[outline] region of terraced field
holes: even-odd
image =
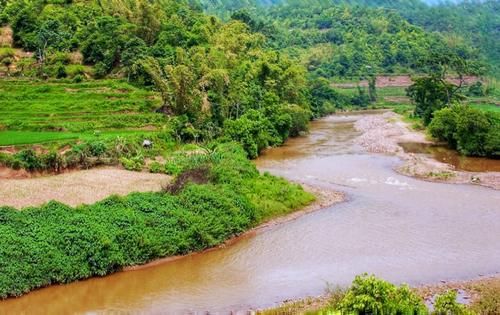
[[[165,116],[153,112],[160,102],[157,96],[152,92],[137,88],[125,82],[114,80],[92,81],[80,83],[60,82],[38,82],[18,80],[0,80],[0,131],[0,146],[8,145],[42,143],[49,141],[73,139],[83,137],[90,137],[94,134],[117,134],[153,130],[165,122]]]

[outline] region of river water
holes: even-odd
[[[357,135],[353,125],[359,115],[332,116],[312,124],[311,133],[307,136],[290,140],[285,146],[267,151],[256,163],[263,170],[327,189],[341,190],[347,194],[348,200],[341,204],[314,212],[292,221],[243,238],[230,246],[143,269],[121,273],[62,286],[54,286],[36,291],[17,299],[10,299],[0,303],[0,313],[53,314],[144,313],[161,314],[197,312],[227,313],[271,306],[288,299],[321,294],[328,285],[348,285],[355,275],[365,272],[373,273],[395,283],[406,282],[414,285],[450,280],[461,280],[500,272],[500,192],[483,187],[426,182],[399,175],[391,169],[401,161],[394,157],[364,153],[354,142]]]

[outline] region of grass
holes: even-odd
[[[21,131],[0,131],[0,146],[22,145],[31,144],[40,144],[44,143],[64,140],[77,139],[80,135],[75,133],[53,132],[43,132]]]
[[[156,94],[135,87],[122,81],[110,80],[91,81],[80,83],[75,83],[60,81],[50,82],[15,80],[1,80],[0,85],[0,128],[19,131],[53,131],[75,133],[93,132],[99,130],[118,130],[137,129],[146,126],[157,127],[165,123],[165,117],[161,114],[154,113],[154,109],[158,107],[160,102]],[[57,136],[50,134],[42,134],[37,136],[27,133],[24,141],[22,138],[23,134],[17,134],[18,142],[33,143],[35,138],[46,139],[66,138],[70,135]]]
[[[120,136],[137,135],[142,135],[146,136],[154,133],[154,131],[140,130],[109,130],[109,131],[89,133],[91,132],[80,133],[60,132],[46,132],[42,131],[38,132],[34,131],[0,131],[0,146],[18,146],[34,144],[44,144],[56,142],[60,142],[67,143],[72,140],[79,140],[90,141],[99,139],[103,140]]]
[[[490,104],[484,104],[470,103],[471,106],[482,110],[484,111],[500,113],[500,105]]]

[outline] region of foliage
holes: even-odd
[[[349,45],[344,41],[346,33],[339,25],[341,20],[347,21],[350,19],[359,24],[352,28],[356,33],[353,39],[357,39],[356,35],[367,36],[368,40],[360,40],[361,43],[369,41],[370,47],[356,46],[364,51],[356,55],[359,61],[359,56],[380,55],[378,44],[382,49],[381,53],[384,57],[382,65],[386,71],[397,71],[406,68],[405,62],[410,61],[412,57],[421,55],[420,47],[412,45],[419,43],[424,45],[430,43],[419,34],[407,33],[407,29],[400,30],[398,23],[394,23],[394,13],[398,14],[415,26],[420,26],[428,32],[437,33],[438,41],[425,48],[429,50],[437,48],[443,44],[464,58],[468,56],[479,61],[485,59],[490,67],[490,73],[498,77],[500,61],[499,46],[500,40],[498,31],[499,19],[497,12],[499,11],[499,2],[494,0],[484,1],[433,1],[411,0],[333,0],[329,1],[311,0],[302,1],[286,0],[248,0],[244,1],[218,0],[201,0],[206,11],[225,17],[235,10],[243,10],[238,12],[254,13],[249,20],[254,30],[262,32],[272,38],[279,37],[275,34],[285,22],[294,28],[294,36],[300,36],[298,29],[312,29],[317,28],[324,33],[309,31],[310,37],[299,38],[295,41],[307,46],[321,38],[343,48]],[[334,6],[348,9],[343,11],[344,15],[331,20],[332,13],[325,10]],[[377,12],[378,16],[368,17],[360,15],[359,11]],[[267,15],[271,9],[274,19],[280,18],[279,22],[274,23]],[[338,60],[345,62],[351,58],[352,54],[347,54]],[[264,21],[255,17],[267,16]],[[375,39],[371,38],[372,34],[380,35]],[[413,56],[411,50],[418,52]],[[412,68],[411,62],[407,64]],[[278,15],[273,12],[283,13]]]
[[[125,169],[131,171],[140,171],[143,169],[144,165],[144,158],[140,155],[129,158],[124,157],[120,158],[120,162]]]
[[[467,92],[467,96],[472,96],[472,97],[476,96],[477,97],[486,96],[486,90],[481,81],[477,81],[477,82],[469,86]]]
[[[481,111],[480,109],[464,105],[457,105],[437,111],[434,118],[429,126],[429,130],[432,136],[442,141],[446,141],[452,148],[456,148],[461,153],[467,155],[490,156],[494,157],[499,156],[500,148],[499,133],[500,135],[500,118],[497,113]]]
[[[57,283],[66,283],[94,276],[101,276],[118,271],[127,266],[145,263],[156,258],[184,254],[215,246],[278,213],[287,213],[310,202],[313,197],[298,186],[290,184],[269,175],[261,176],[251,162],[247,160],[243,150],[233,143],[215,147],[212,154],[184,155],[190,168],[183,168],[183,172],[202,164],[208,166],[210,171],[210,182],[201,185],[188,184],[176,195],[160,193],[137,193],[124,197],[111,197],[95,204],[71,208],[53,201],[41,207],[26,208],[21,211],[10,208],[0,208],[0,297],[17,296],[39,287]],[[256,189],[271,191],[260,195],[259,204],[255,203],[253,196],[259,193]],[[261,204],[268,204],[266,208],[257,208]]]
[[[462,99],[460,95],[456,93],[457,87],[452,84],[447,82],[441,78],[433,76],[414,79],[414,83],[407,90],[407,95],[412,99],[416,106],[415,109],[415,115],[422,118],[425,125],[429,124],[433,118],[434,112]]]
[[[406,286],[397,287],[383,280],[381,280],[372,275],[365,274],[356,277],[353,283],[340,303],[339,307],[342,312],[348,314],[426,314],[426,308],[421,299]]]
[[[0,158],[0,164],[9,167],[16,169],[25,169],[31,171],[42,171],[59,172],[65,169],[82,168],[87,168],[104,164],[118,164],[119,161],[126,169],[138,171],[142,170],[145,157],[153,158],[159,155],[167,149],[170,141],[169,137],[160,133],[154,134],[149,134],[148,138],[153,139],[157,144],[152,148],[143,148],[142,143],[144,136],[140,134],[132,134],[120,137],[120,133],[107,134],[89,136],[85,141],[69,144],[64,144],[62,153],[57,151],[58,145],[53,145],[48,153],[37,153],[30,149],[25,149],[13,154],[4,154],[3,158]],[[4,133],[0,131],[0,135]]]
[[[459,304],[457,301],[457,292],[453,290],[450,290],[445,293],[436,297],[434,305],[434,310],[433,314],[440,315],[462,315],[473,314],[467,310],[464,305]]]
[[[339,93],[330,86],[330,82],[324,78],[317,78],[310,81],[310,89],[311,109],[313,113],[314,117],[319,117],[335,112],[336,109],[341,108],[345,106],[350,103],[350,99],[347,97]]]

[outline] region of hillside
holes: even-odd
[[[257,8],[230,13],[234,2],[204,2],[161,0],[150,1],[112,0],[80,0],[71,2],[8,0],[2,2],[0,9],[1,32],[0,75],[9,79],[0,86],[4,103],[0,128],[4,129],[3,145],[27,144],[35,141],[72,140],[94,140],[93,134],[127,135],[146,131],[165,134],[176,141],[195,142],[219,139],[239,141],[252,159],[267,147],[282,144],[288,137],[298,135],[307,130],[308,120],[345,108],[375,106],[376,100],[373,90],[361,88],[343,93],[331,82],[359,80],[382,74],[423,74],[434,65],[424,63],[437,55],[452,59],[458,58],[467,64],[467,73],[482,73],[481,57],[463,41],[450,41],[448,37],[438,33],[432,33],[412,24],[394,10],[364,6],[354,6],[352,1],[334,4],[322,1],[290,1],[285,6],[273,1],[257,3],[266,10]],[[233,16],[227,21],[205,14],[202,9],[216,8],[218,4]],[[237,6],[255,6],[255,2],[247,1]],[[479,87],[479,94],[484,95],[487,88]],[[403,90],[393,97],[405,98]],[[32,131],[45,133],[33,137]]]
[[[309,10],[308,18],[312,19],[311,24],[317,23],[315,15],[320,15],[320,11],[334,7],[349,7],[349,10],[356,11],[362,8],[379,8],[388,9],[378,13],[383,20],[389,11],[398,13],[412,25],[421,27],[428,32],[436,32],[448,45],[453,47],[463,55],[475,55],[475,58],[484,59],[483,63],[487,65],[489,73],[497,77],[499,76],[500,55],[500,34],[497,30],[500,26],[499,2],[494,0],[486,1],[445,1],[398,0],[394,1],[382,0],[369,1],[363,0],[336,0],[322,1],[314,0],[304,1],[284,0],[271,3],[256,0],[243,2],[237,1],[209,1],[201,0],[205,9],[210,12],[226,18],[230,17],[232,11],[240,9],[248,10],[252,14],[253,18],[269,24],[282,24],[286,18],[295,19],[298,6]],[[336,21],[345,17],[332,16]],[[281,11],[280,16],[276,16],[276,11]],[[477,52],[471,50],[468,46],[475,48]],[[302,27],[306,26],[302,22]]]

